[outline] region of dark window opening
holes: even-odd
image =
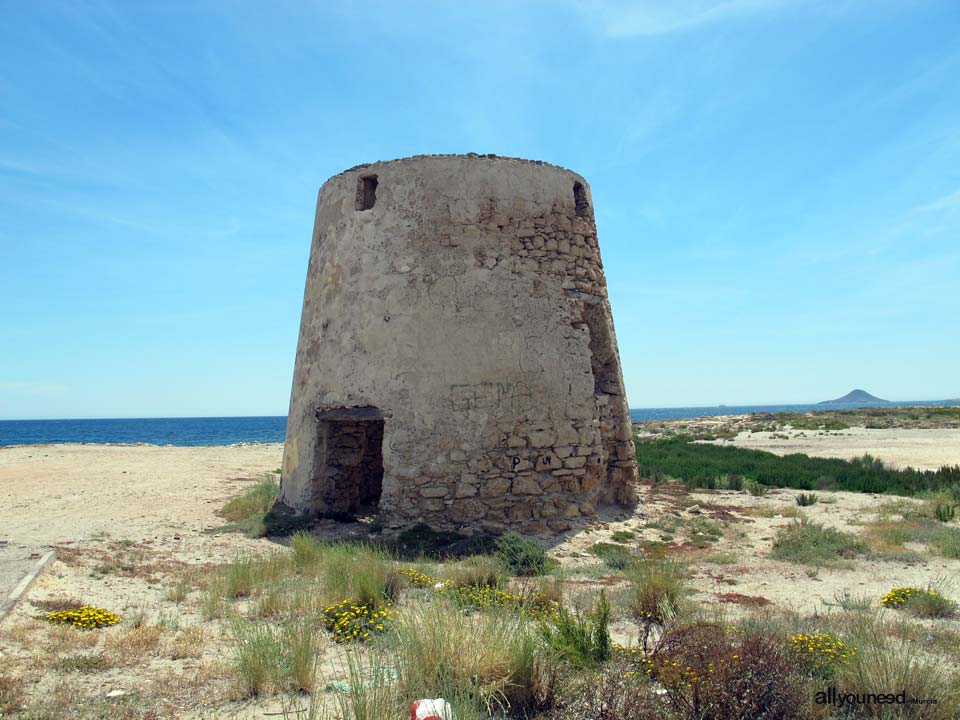
[[[574,182],[573,190],[576,212],[577,217],[590,217],[590,208],[585,189],[581,182]]]
[[[376,191],[378,184],[378,180],[376,175],[361,176],[358,181],[356,200],[356,210],[360,211],[372,209],[376,201]]]
[[[353,517],[374,515],[377,511],[382,491],[383,470],[382,451],[384,424],[383,415],[376,407],[337,409],[318,413],[318,437],[315,473],[317,507],[323,515]]]

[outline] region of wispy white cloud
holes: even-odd
[[[914,212],[927,212],[950,211],[960,209],[960,188],[953,192],[938,198],[929,203],[916,207]]]
[[[605,0],[601,2],[578,2],[577,7],[583,13],[600,22],[605,33],[610,36],[650,36],[666,34],[723,21],[737,17],[772,11],[788,4],[791,0],[672,0],[668,3],[661,0],[644,0],[637,2],[618,0]]]

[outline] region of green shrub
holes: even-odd
[[[947,488],[960,483],[960,466],[944,467],[934,471],[886,468],[881,461],[868,456],[851,461],[834,458],[811,457],[801,454],[778,456],[768,452],[728,446],[689,442],[689,438],[673,437],[637,443],[637,462],[646,478],[656,471],[698,487],[705,487],[719,479],[736,475],[745,478],[744,487],[756,487],[752,482],[769,486],[811,490],[817,487],[862,492],[909,495],[928,490]]]
[[[627,543],[636,537],[634,531],[617,531],[611,534],[610,538],[613,542],[622,543]]]
[[[774,559],[811,565],[827,565],[865,553],[867,549],[865,544],[853,535],[803,519],[792,523],[788,527],[780,529],[774,539],[772,556]]]
[[[616,570],[623,570],[631,561],[631,554],[629,550],[621,545],[603,542],[593,543],[588,549],[588,552],[601,559],[607,567]]]
[[[546,573],[548,562],[545,547],[539,540],[510,531],[506,533],[496,540],[495,553],[507,571],[519,576],[538,576]]]
[[[733,491],[741,491],[743,488],[743,477],[737,474],[727,475],[725,483],[726,489]]]
[[[940,522],[947,523],[955,519],[956,515],[956,506],[952,504],[943,504],[937,503],[935,509],[935,516]]]
[[[817,503],[818,499],[817,495],[813,493],[800,493],[795,498],[797,505],[804,507],[812,506]]]
[[[562,606],[558,610],[558,614],[540,626],[540,635],[549,647],[560,657],[579,668],[595,668],[611,658],[611,641],[608,627],[611,607],[603,590],[600,595],[595,606],[591,612],[584,614],[577,608],[573,612]]]
[[[768,491],[767,485],[751,480],[744,481],[744,487],[751,496],[758,497],[766,495]]]

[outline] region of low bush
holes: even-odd
[[[804,682],[792,658],[780,639],[760,634],[739,633],[717,623],[699,622],[669,629],[656,644],[649,656],[642,660],[647,674],[661,684],[671,707],[677,717],[718,720],[756,720],[760,718],[774,718],[789,720],[806,718],[802,706],[804,698]]]
[[[772,555],[774,559],[810,565],[826,565],[835,564],[839,561],[855,557],[868,551],[865,544],[853,535],[806,520],[791,523],[788,527],[780,529],[774,539]]]
[[[641,476],[650,477],[656,472],[671,476],[697,487],[716,486],[718,479],[735,475],[745,478],[743,486],[758,489],[754,483],[778,487],[789,487],[807,491],[815,488],[908,495],[950,487],[960,482],[960,466],[944,467],[934,471],[886,468],[881,461],[868,456],[850,461],[834,458],[809,457],[803,454],[780,456],[764,451],[713,444],[689,442],[687,438],[676,437],[636,443],[636,455]]]
[[[757,497],[763,496],[767,494],[768,490],[767,486],[761,483],[751,480],[746,480],[743,484],[744,489],[752,496]]]
[[[325,627],[331,634],[334,640],[339,643],[350,642],[362,642],[373,636],[389,632],[399,615],[388,601],[382,601],[378,604],[356,601],[348,599],[327,607],[324,611],[322,619]]]
[[[91,629],[111,626],[120,623],[121,619],[119,615],[104,609],[85,605],[75,609],[61,610],[49,613],[44,616],[45,620],[53,624],[63,624],[82,629]]]
[[[565,683],[557,708],[550,716],[551,720],[676,720],[687,717],[670,712],[662,698],[657,692],[653,683],[647,681],[643,671],[638,673],[634,662],[629,659],[618,659],[604,667],[597,673],[582,673]]]
[[[791,655],[809,672],[814,675],[827,678],[832,677],[837,667],[848,664],[850,660],[856,653],[856,649],[848,646],[839,636],[829,633],[797,633],[790,636],[789,648]]]
[[[796,504],[802,507],[807,507],[816,504],[818,500],[818,496],[813,493],[800,493],[795,498]]]
[[[935,583],[924,588],[918,587],[894,587],[880,599],[880,604],[891,609],[902,609],[916,617],[927,618],[948,618],[955,617],[957,613],[957,604],[947,597]]]
[[[511,531],[504,534],[496,540],[495,553],[507,571],[518,576],[538,576],[546,573],[548,565],[548,559],[544,545],[537,539]]]

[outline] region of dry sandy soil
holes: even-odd
[[[280,466],[282,445],[186,448],[143,446],[58,445],[0,448],[0,540],[58,547],[58,559],[0,628],[0,674],[6,671],[28,679],[28,699],[59,693],[89,703],[111,703],[138,696],[166,698],[171,717],[258,717],[281,710],[277,698],[239,702],[231,700],[229,673],[224,663],[229,647],[229,627],[202,621],[199,592],[174,601],[172,591],[179,579],[231,560],[242,552],[268,552],[278,547],[274,541],[248,539],[239,534],[206,532],[225,523],[215,512],[230,498]],[[805,613],[821,612],[843,591],[877,600],[894,585],[922,585],[939,576],[960,577],[960,561],[935,556],[918,547],[912,560],[858,560],[843,567],[815,569],[769,559],[773,536],[799,511],[792,490],[775,490],[760,498],[732,491],[688,492],[681,487],[643,487],[637,513],[612,515],[578,531],[550,539],[551,553],[563,564],[571,591],[607,584],[615,594],[619,581],[589,550],[595,542],[608,542],[616,530],[634,534],[624,545],[635,549],[650,541],[665,543],[692,566],[695,600],[738,614],[750,603]],[[910,430],[852,431],[775,440],[764,432],[737,438],[736,444],[782,452],[802,452],[849,457],[869,452],[889,463],[927,467],[960,462],[960,431]],[[67,596],[123,613],[126,619],[137,616],[157,633],[137,656],[128,635],[123,641],[129,661],[111,663],[103,670],[62,666],[64,654],[80,650],[77,637],[39,621],[38,600]],[[890,497],[839,492],[818,494],[827,501],[802,510],[811,519],[860,535],[882,508],[892,511]],[[697,525],[714,527],[718,538],[703,548],[691,548],[688,535]],[[615,640],[630,642],[637,632],[623,617],[615,625]],[[101,631],[105,650],[125,625]],[[351,526],[329,525],[327,532],[351,533]],[[916,501],[899,499],[902,506]]]
[[[881,459],[887,465],[900,468],[936,469],[942,466],[960,465],[960,429],[869,429],[862,427],[852,427],[841,431],[820,432],[808,430],[802,431],[789,429],[776,432],[741,432],[731,441],[717,440],[715,444],[731,444],[740,447],[762,450],[781,455],[800,453],[816,456],[850,459],[868,454]]]

